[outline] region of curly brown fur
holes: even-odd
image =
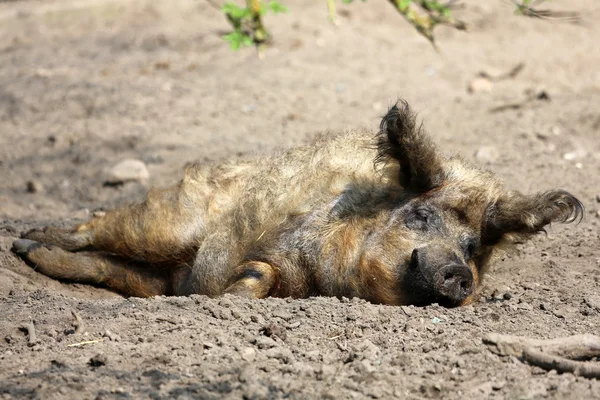
[[[159,294],[205,294],[213,297],[227,292],[257,298],[269,296],[307,297],[315,295],[357,297],[384,304],[429,304],[435,302],[448,306],[465,304],[473,300],[487,267],[499,247],[517,239],[522,241],[552,222],[568,222],[582,215],[582,203],[564,191],[552,191],[530,196],[505,190],[499,178],[456,157],[445,158],[434,146],[405,101],[393,106],[382,121],[379,134],[353,132],[323,139],[272,157],[217,165],[195,165],[188,168],[182,181],[171,188],[152,190],[144,202],[107,213],[71,230],[52,228],[30,232],[14,244],[17,253],[51,277],[106,285],[127,295],[144,296]],[[42,257],[37,241],[62,247],[51,257]],[[99,253],[70,253],[84,249]]]

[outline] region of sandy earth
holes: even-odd
[[[324,2],[288,1],[292,13],[267,20],[277,40],[261,62],[252,50],[232,53],[219,37],[228,28],[222,16],[205,1],[104,1],[0,1],[0,397],[114,399],[141,398],[477,398],[600,398],[600,382],[530,366],[513,357],[498,357],[481,342],[489,331],[544,339],[600,330],[600,202],[600,47],[599,6],[595,0],[552,2],[551,7],[569,6],[585,12],[579,25],[512,17],[509,2],[471,0],[462,15],[472,25],[470,34],[440,29],[438,54],[381,0],[344,7],[339,28],[327,23]],[[578,196],[586,206],[585,220],[579,225],[557,225],[493,267],[477,304],[457,309],[376,306],[357,299],[273,299],[250,301],[234,297],[125,299],[107,290],[53,281],[33,271],[10,252],[11,243],[21,230],[50,223],[65,224],[86,219],[91,212],[141,199],[148,186],[139,182],[105,187],[106,169],[127,158],[143,159],[151,172],[150,185],[174,183],[185,164],[195,160],[210,162],[265,153],[298,144],[320,134],[351,129],[375,129],[381,114],[400,96],[410,101],[446,153],[460,152],[499,173],[511,188],[530,192],[559,186]],[[526,66],[515,78],[494,82],[491,91],[467,92],[467,84],[481,72],[507,71],[521,62]],[[33,321],[37,338],[31,344],[21,326]],[[73,312],[84,322],[75,330]],[[522,106],[496,109],[517,102]]]

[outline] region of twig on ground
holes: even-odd
[[[555,370],[560,373],[564,373],[568,372],[580,376],[591,379],[593,378],[600,379],[600,365],[587,362],[575,361],[529,348],[524,350],[522,356],[523,360],[531,364],[547,370]]]
[[[586,334],[554,339],[535,339],[494,333],[490,333],[483,338],[483,342],[493,352],[500,355],[510,355],[515,356],[531,364],[547,370],[554,369],[558,372],[570,372],[588,378],[600,378],[600,365],[596,363],[582,362],[572,360],[587,360],[600,356],[600,337],[590,334]]]
[[[67,347],[79,347],[84,345],[93,344],[100,342],[102,342],[106,339],[102,338],[100,339],[98,339],[86,341],[81,342],[67,345]]]

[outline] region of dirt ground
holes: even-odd
[[[600,398],[600,382],[530,366],[513,357],[502,357],[490,352],[481,339],[489,331],[544,339],[599,331],[600,321],[600,65],[600,8],[596,0],[556,1],[547,5],[582,10],[583,22],[574,24],[513,17],[509,2],[469,0],[460,15],[471,24],[469,34],[439,28],[437,53],[382,0],[341,6],[340,26],[328,24],[324,1],[288,0],[291,13],[266,20],[277,39],[261,62],[252,50],[232,53],[219,37],[228,29],[224,18],[205,0],[98,0],[0,2],[0,398],[162,399],[265,398],[457,398],[560,399]],[[556,225],[493,267],[477,304],[457,309],[378,306],[356,299],[273,299],[251,301],[229,296],[215,299],[200,296],[144,299],[124,298],[103,289],[57,282],[36,273],[9,251],[20,231],[49,223],[64,224],[85,220],[90,213],[141,199],[149,185],[173,184],[188,161],[217,162],[227,158],[259,155],[307,141],[316,135],[348,129],[376,129],[379,117],[400,96],[412,103],[445,153],[459,152],[497,172],[511,188],[530,192],[559,186],[572,192],[584,202],[587,212],[581,225]],[[105,186],[106,170],[127,157],[144,160],[150,172],[150,183]],[[467,86],[482,70],[491,74],[508,71],[521,62],[526,66],[516,77],[492,82],[490,89],[468,93]],[[21,326],[33,321],[37,339],[31,343]],[[83,322],[76,330],[74,312]]]

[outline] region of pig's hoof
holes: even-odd
[[[27,253],[28,253],[42,246],[42,244],[38,242],[32,240],[26,239],[18,239],[13,242],[12,251],[22,257],[26,257]]]

